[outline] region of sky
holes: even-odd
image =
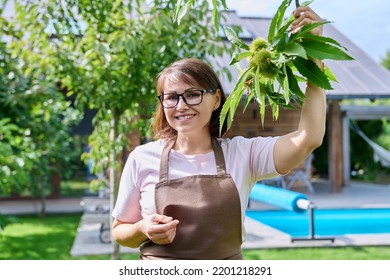
[[[390,51],[390,4],[389,0],[371,0],[367,1],[359,0],[315,0],[310,6],[314,11],[324,19],[331,21],[334,26],[376,61],[379,62],[385,57],[387,51]],[[276,12],[279,5],[281,4],[282,0],[227,0],[227,5],[230,10],[235,10],[241,16],[272,17]],[[290,12],[295,6],[295,1],[292,1]],[[304,0],[299,1],[303,4]]]

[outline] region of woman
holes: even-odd
[[[323,90],[308,82],[306,90],[307,98],[304,102],[298,129],[292,133],[279,137],[257,137],[249,139],[241,137],[230,139],[218,139],[219,115],[225,100],[225,95],[219,80],[213,70],[204,62],[194,59],[184,59],[174,63],[159,74],[156,85],[159,101],[154,124],[155,133],[159,140],[137,147],[129,156],[122,175],[117,203],[113,212],[114,221],[112,232],[113,238],[121,245],[135,248],[140,247],[141,259],[242,259],[241,245],[245,235],[244,223],[245,211],[249,194],[255,182],[264,178],[287,173],[301,162],[317,147],[321,145],[325,129],[326,100]],[[292,25],[292,32],[296,32],[304,25],[314,21],[322,21],[309,7],[301,7],[294,11],[295,20]],[[322,27],[318,27],[311,32],[317,35],[322,35]]]

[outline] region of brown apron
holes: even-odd
[[[175,138],[168,141],[162,153],[160,167],[160,180],[155,189],[155,199],[157,213],[173,217],[179,221],[173,243],[162,245],[155,244],[150,239],[140,245],[141,259],[242,259],[241,251],[242,237],[241,209],[239,195],[234,182],[230,175],[226,173],[225,163],[221,146],[214,137],[212,142],[217,168],[217,175],[195,175],[177,179],[168,180],[168,163],[169,153],[175,143]]]

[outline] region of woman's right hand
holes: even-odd
[[[297,8],[297,9],[293,11],[293,14],[295,18],[291,25],[291,29],[292,33],[295,33],[299,31],[304,25],[316,22],[321,22],[323,21],[321,17],[314,12],[310,7],[306,6],[302,6]],[[323,30],[323,26],[321,25],[311,30],[310,33],[311,33],[318,36],[322,36]]]
[[[141,229],[143,233],[149,239],[155,243],[160,245],[164,244],[168,244],[172,243],[175,237],[176,233],[176,228],[179,221],[175,220],[171,217],[163,215],[157,214],[153,214],[143,220],[142,219],[142,224]]]

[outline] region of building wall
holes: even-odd
[[[284,109],[280,107],[279,116],[277,120],[273,120],[271,110],[269,106],[266,107],[264,122],[264,127],[262,127],[259,106],[257,102],[254,101],[249,104],[244,113],[243,114],[244,103],[241,102],[236,112],[232,126],[225,137],[230,138],[234,136],[254,137],[255,136],[275,136],[282,135],[294,131],[298,126],[300,115],[300,109]]]

